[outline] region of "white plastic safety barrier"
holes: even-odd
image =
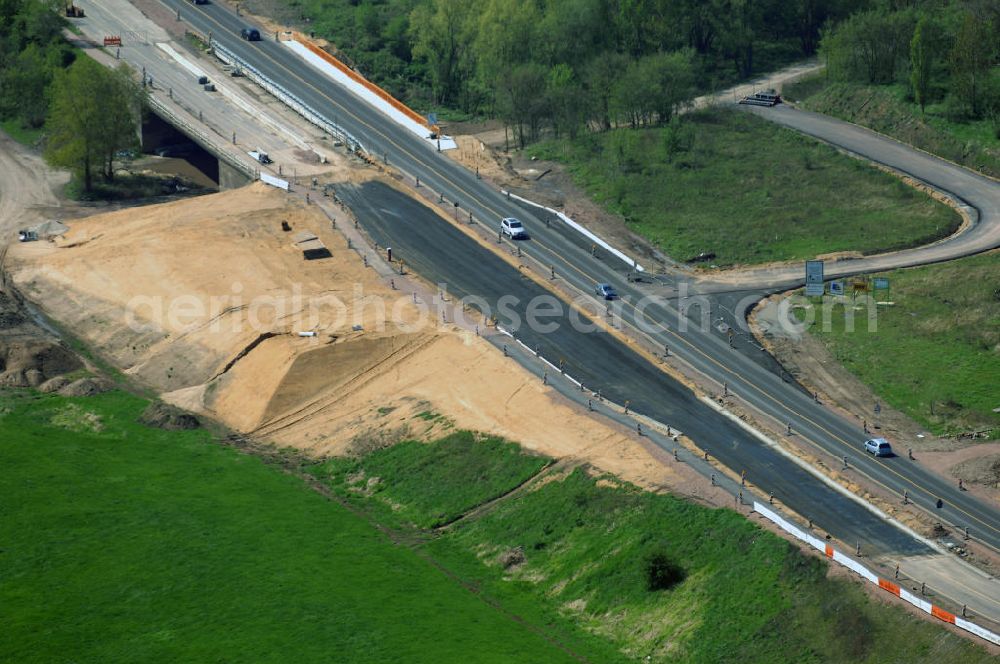
[[[861,564],[836,550],[829,544],[803,531],[766,506],[755,501],[754,506],[755,511],[798,539],[823,552],[825,556],[845,566],[874,584],[938,619],[953,624],[994,644],[1000,645],[1000,635],[940,608],[902,588],[896,583],[879,577]]]

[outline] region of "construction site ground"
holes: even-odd
[[[55,241],[12,246],[7,266],[19,291],[126,374],[157,391],[165,400],[215,419],[240,432],[319,456],[340,453],[367,439],[433,438],[454,427],[498,434],[538,452],[588,463],[650,489],[668,488],[718,504],[729,504],[695,473],[657,459],[664,453],[621,428],[584,415],[472,332],[422,316],[411,295],[431,299],[422,285],[405,286],[403,278],[394,278],[395,290],[351,248],[322,212],[278,190],[257,183],[247,188],[160,205],[100,214],[69,222],[70,231]],[[304,230],[315,235],[331,250],[331,258],[306,261],[293,238]],[[382,308],[395,318],[381,322],[378,313]]]

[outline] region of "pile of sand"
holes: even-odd
[[[415,326],[422,316],[409,297],[389,288],[330,225],[322,212],[279,191],[258,184],[239,190],[90,217],[71,223],[70,231],[57,243],[32,243],[16,247],[9,256],[14,280],[27,296],[128,373],[157,390],[166,402],[209,416],[254,437],[323,454],[337,453],[372,440],[394,441],[402,437],[433,438],[456,426],[501,435],[542,453],[580,459],[649,487],[675,483],[678,472],[663,465],[628,431],[582,413],[475,334],[435,322]],[[293,238],[302,231],[312,232],[333,252],[329,259],[306,261]],[[379,309],[392,313],[381,328]]]

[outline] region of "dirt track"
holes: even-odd
[[[0,131],[0,246],[5,246],[14,239],[13,234],[20,228],[43,221],[58,210],[61,205],[56,193],[68,180],[68,174],[53,171],[46,166],[40,156],[29,151]]]

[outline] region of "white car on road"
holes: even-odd
[[[891,446],[885,438],[876,438],[865,441],[864,446],[865,450],[877,457],[889,457],[893,455]]]
[[[513,239],[526,239],[528,236],[524,227],[520,220],[510,217],[512,218],[505,218],[501,220],[501,233]]]

